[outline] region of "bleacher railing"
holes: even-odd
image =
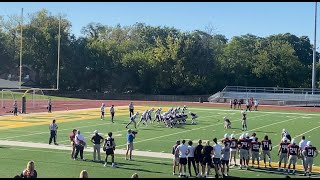
[[[312,94],[312,89],[310,88],[291,88],[273,87],[255,87],[237,86],[227,86],[221,91],[224,92],[238,92],[257,93],[265,93],[290,94]],[[313,94],[320,94],[320,89],[315,89]]]

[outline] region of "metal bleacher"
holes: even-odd
[[[312,95],[312,89],[308,88],[291,88],[269,87],[256,87],[234,86],[226,86],[223,90],[209,97],[208,100],[210,102],[221,102],[222,99],[225,103],[229,99],[247,99],[251,98],[257,99],[261,102],[262,100],[266,104],[289,105],[315,106],[320,104],[320,89],[316,89]]]

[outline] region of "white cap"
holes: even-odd
[[[96,130],[95,129],[94,134],[98,134],[98,130]]]
[[[229,138],[228,134],[226,133],[224,136],[224,138]]]
[[[227,117],[223,117],[224,121]]]
[[[291,142],[291,144],[296,144],[295,139],[292,139]]]
[[[249,137],[249,134],[247,133],[246,132],[245,137]]]
[[[234,134],[230,134],[232,135],[229,137],[234,138]]]
[[[308,141],[306,145],[308,146],[312,145],[311,142],[312,141]]]
[[[282,132],[285,132],[287,130],[283,129]]]

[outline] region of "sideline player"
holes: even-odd
[[[247,132],[247,121],[246,112],[244,111],[241,112],[242,116],[242,131],[244,131],[244,127]]]

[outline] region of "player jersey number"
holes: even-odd
[[[269,146],[269,143],[267,142],[263,142],[263,146],[266,148],[270,147]]]
[[[297,149],[295,148],[290,148],[290,153],[292,154],[294,154],[292,153],[297,154]]]
[[[313,149],[308,149],[307,154],[309,156],[313,156],[314,154],[314,153]]]

